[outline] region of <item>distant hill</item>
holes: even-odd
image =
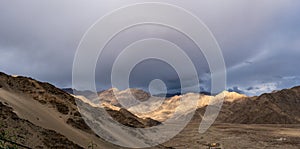
[[[185,95],[179,92],[177,92],[175,93],[161,94],[154,95],[152,96],[163,97],[167,97],[168,98],[176,96]],[[212,95],[210,94],[212,93],[203,91],[201,92],[200,93],[200,94],[205,95]]]
[[[94,94],[92,91],[84,90],[86,91],[80,91],[75,89],[69,88],[63,88],[60,90],[62,90],[67,93],[72,94],[78,94],[88,97]]]
[[[230,103],[225,103],[219,116],[218,121],[223,122],[230,123],[253,124],[300,124],[300,109],[299,111],[300,104],[300,86],[289,89],[278,91],[271,93],[265,93],[260,96],[256,97],[251,97],[243,98],[234,102]]]
[[[262,94],[261,96],[249,97],[245,95],[233,92],[224,91],[223,93],[225,96],[224,102],[220,113],[217,120],[217,123],[229,123],[252,124],[300,124],[300,110],[296,107],[300,107],[300,87],[294,87],[294,88]],[[140,117],[150,117],[154,119],[159,121],[163,121],[171,117],[174,112],[176,107],[180,104],[180,100],[184,97],[189,98],[187,97],[195,95],[195,93],[191,93],[183,95],[176,95],[172,97],[166,98],[162,105],[155,110],[149,113],[141,114],[135,113]],[[133,89],[121,91],[115,89],[117,94],[122,98],[126,98],[132,90],[132,94],[139,100],[144,101],[149,98],[149,94],[141,90]],[[112,88],[99,94],[101,101],[118,107],[122,107],[121,106],[113,95]],[[198,106],[198,112],[203,116],[206,108],[210,101],[214,96],[207,95],[201,94],[199,99]],[[134,111],[133,109],[139,105],[133,105],[127,110]],[[153,106],[157,103],[148,102],[149,106]],[[187,108],[185,111],[189,111]],[[182,113],[183,115],[187,113]]]
[[[67,93],[72,94],[73,94],[73,89],[71,88],[62,88],[60,89]]]

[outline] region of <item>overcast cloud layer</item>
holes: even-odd
[[[236,0],[224,1],[220,0],[212,2],[194,0],[190,1],[174,0],[162,0],[158,2],[166,2],[180,6],[196,14],[212,31],[220,45],[226,62],[228,79],[228,88],[232,90],[242,92],[252,96],[265,92],[300,85],[300,71],[299,67],[300,61],[300,2],[296,0],[260,0],[244,1]],[[0,4],[0,71],[8,73],[29,76],[44,81],[50,82],[60,87],[71,87],[73,58],[80,40],[88,28],[98,19],[108,12],[127,4],[147,1],[135,0],[108,0],[94,1],[52,0],[47,2],[38,0],[15,1],[3,0]],[[110,70],[114,59],[125,46],[132,42],[142,38],[156,37],[166,39],[178,44],[191,58],[197,67],[203,90],[209,90],[209,70],[202,54],[197,51],[197,47],[185,37],[172,29],[149,25],[145,25],[126,30],[112,40],[101,56],[96,70],[99,89],[105,89],[110,87]],[[150,60],[142,63],[135,68],[130,81],[133,87],[147,88],[147,84],[153,79],[159,78],[165,81],[170,90],[176,91],[179,87],[178,77],[170,66],[160,61]]]

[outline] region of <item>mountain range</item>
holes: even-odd
[[[1,134],[0,139],[5,139],[32,148],[87,148],[91,144],[101,148],[122,148],[111,144],[102,139],[85,123],[84,119],[78,109],[76,104],[80,103],[85,104],[93,108],[103,108],[117,121],[125,126],[137,128],[145,128],[159,125],[163,125],[163,122],[172,117],[176,108],[183,99],[188,99],[197,93],[190,93],[164,98],[156,96],[154,100],[142,106],[136,103],[130,103],[126,109],[122,107],[122,104],[117,100],[115,94],[120,100],[128,98],[130,93],[141,102],[146,101],[152,96],[143,90],[135,89],[119,90],[114,88],[100,92],[96,99],[89,100],[87,97],[89,93],[85,94],[86,96],[80,96],[72,95],[70,90],[62,90],[48,83],[38,81],[31,78],[19,76],[11,76],[0,72],[0,130]],[[300,132],[297,124],[300,124],[300,86],[264,94],[258,96],[250,97],[238,93],[225,91],[220,94],[224,95],[224,102],[219,115],[214,125],[223,124],[252,125],[292,125],[296,127],[296,134],[291,140],[296,138],[300,140]],[[200,122],[208,105],[210,105],[210,100],[215,96],[199,94],[199,98],[196,112],[190,124],[186,129],[195,128],[194,123]],[[182,148],[175,146],[177,144],[171,142],[152,148]],[[138,108],[146,109],[150,107],[157,107],[149,113],[135,113]],[[300,141],[292,141],[291,149],[300,145]],[[185,115],[189,113],[191,109],[183,109],[180,114]],[[185,134],[183,130],[182,134]]]

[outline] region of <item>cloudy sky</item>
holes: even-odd
[[[300,61],[300,1],[294,0],[254,0],[250,1],[230,0],[225,2],[221,0],[209,1],[189,0],[191,1],[173,0],[146,1],[138,0],[102,0],[98,1],[70,0],[53,0],[49,1],[31,0],[22,1],[2,0],[0,4],[0,70],[6,73],[29,76],[39,80],[49,82],[59,87],[72,87],[72,66],[76,50],[83,35],[92,24],[107,13],[125,5],[143,2],[165,2],[180,6],[193,13],[207,25],[217,40],[222,50],[227,68],[227,87],[232,90],[244,92],[249,95],[256,95],[274,90],[300,85],[300,71],[299,67]],[[105,89],[110,87],[110,73],[112,64],[114,60],[126,45],[140,39],[152,37],[161,38],[171,41],[179,45],[190,57],[195,65],[200,78],[201,87],[205,90],[209,89],[210,72],[205,59],[189,39],[178,32],[166,27],[151,25],[141,25],[122,32],[110,42],[99,59],[96,71],[98,89]],[[166,63],[156,60],[147,60],[136,66],[132,72],[130,79],[131,87],[147,88],[150,81],[157,78],[163,80],[169,89],[175,91],[179,89],[178,77],[175,71]]]

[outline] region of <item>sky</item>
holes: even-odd
[[[262,93],[300,85],[300,71],[299,67],[300,61],[300,0],[254,0],[250,1],[232,0],[224,1],[220,0],[210,1],[188,0],[190,1],[174,0],[101,0],[97,1],[69,0],[62,1],[58,0],[45,1],[35,0],[20,1],[8,0],[1,0],[0,5],[0,71],[11,74],[28,76],[42,81],[49,82],[59,87],[64,88],[72,86],[72,69],[75,53],[81,39],[87,30],[101,17],[109,12],[126,5],[144,2],[164,2],[179,6],[194,14],[205,23],[217,40],[222,51],[226,65],[227,73],[227,89],[250,95],[258,95]],[[110,88],[110,74],[113,61],[126,45],[140,39],[152,37],[161,38],[171,41],[179,45],[188,55],[196,67],[200,80],[201,88],[204,92],[210,89],[210,71],[204,56],[191,41],[179,32],[166,27],[151,25],[141,25],[124,31],[110,41],[98,60],[96,71],[97,86],[99,90]],[[158,60],[146,60],[135,67],[131,73],[130,80],[130,87],[147,89],[149,83],[154,79],[160,79],[164,81],[170,92],[177,92],[180,88],[177,72],[166,63]]]

